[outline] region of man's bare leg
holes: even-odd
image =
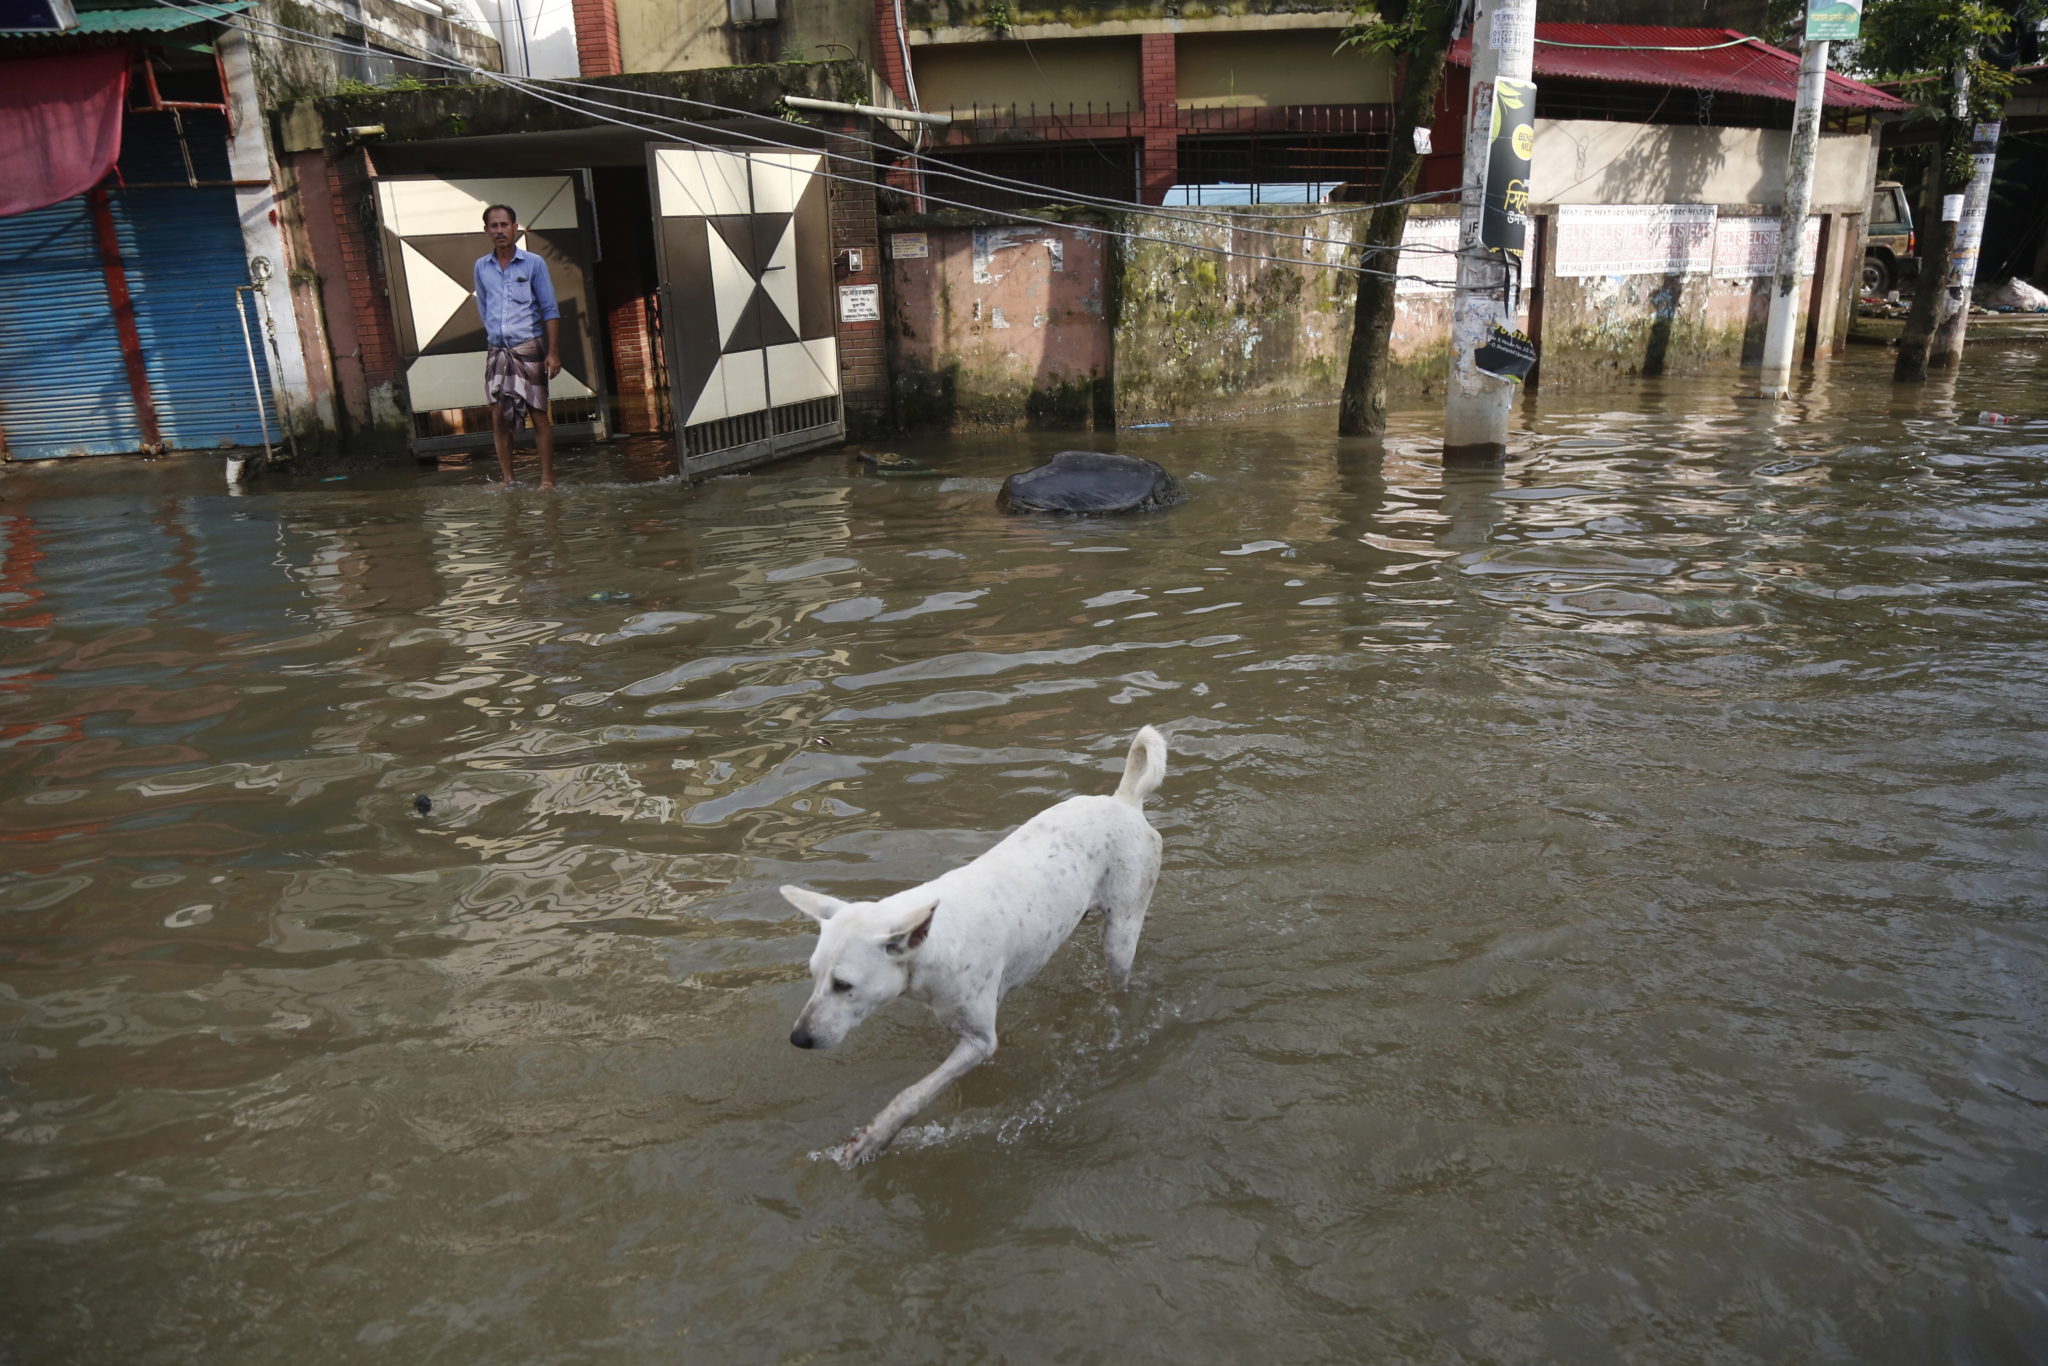
[[[513,435],[506,425],[501,411],[496,402],[492,400],[489,409],[495,451],[500,465],[504,484],[509,485],[513,482]]]
[[[551,416],[547,405],[531,410],[541,468],[540,490],[547,491],[555,488],[553,469],[554,441]]]

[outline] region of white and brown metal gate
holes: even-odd
[[[654,144],[649,150],[665,345],[671,378],[670,396],[683,472],[691,477],[742,467],[841,439],[844,432],[834,314],[835,286],[822,153],[717,151]]]
[[[577,174],[453,179],[424,176],[384,176],[377,183],[377,203],[413,422],[412,445],[417,452],[490,446],[492,438],[485,414],[485,331],[472,294],[474,262],[492,249],[482,227],[482,209],[496,202],[512,206],[526,232],[520,245],[546,260],[561,312],[562,371],[548,384],[557,437],[571,440],[607,436],[600,348],[593,337],[589,213]],[[449,421],[460,410],[470,411],[460,424]]]

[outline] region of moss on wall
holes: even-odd
[[[1023,427],[1051,430],[1083,430],[1108,423],[1109,379],[1100,375],[1036,386],[1002,369],[960,360],[935,372],[899,366],[892,378],[898,423],[906,429],[995,430]]]
[[[1330,401],[1339,395],[1355,291],[1350,276],[1309,261],[1289,264],[1218,255],[1215,249],[1226,248],[1251,255],[1327,260],[1334,248],[1236,231],[1220,218],[1212,223],[1132,223],[1150,236],[1174,239],[1174,243],[1126,239],[1118,244],[1115,337],[1117,418],[1124,423],[1221,414],[1256,404]],[[1267,231],[1301,231],[1316,238],[1349,239],[1352,219],[1307,209],[1277,209],[1248,222]]]

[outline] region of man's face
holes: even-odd
[[[504,249],[511,246],[515,243],[518,233],[516,220],[512,216],[501,211],[496,211],[487,216],[485,223],[485,229],[495,249]]]

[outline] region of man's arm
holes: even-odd
[[[550,380],[560,372],[561,364],[559,309],[550,274],[545,261],[536,256],[533,283],[534,299],[539,316],[544,321],[548,352],[546,372]]]

